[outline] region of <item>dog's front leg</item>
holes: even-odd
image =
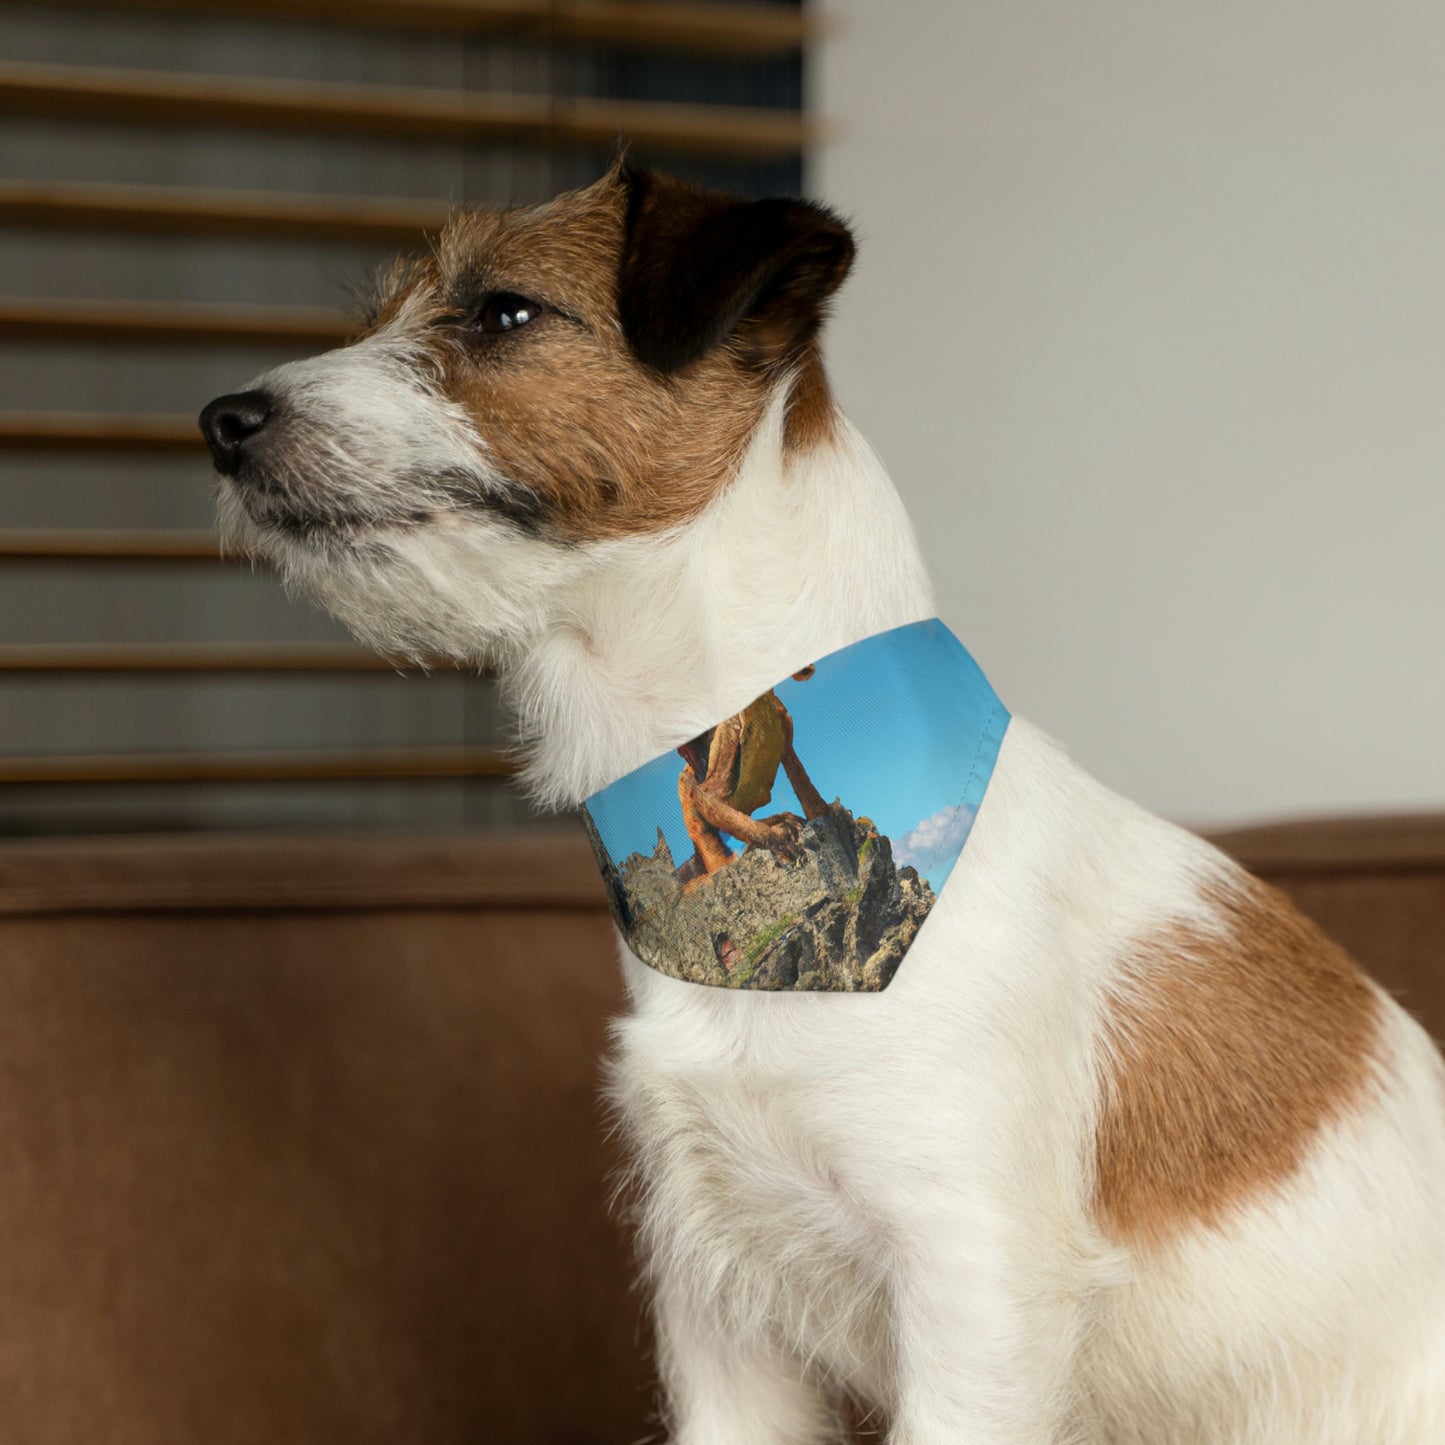
[[[836,1445],[843,1435],[839,1415],[796,1361],[767,1341],[720,1324],[715,1311],[693,1297],[681,1282],[662,1280],[655,1293],[654,1308],[659,1364],[670,1445]]]
[[[1075,1367],[1078,1309],[1019,1255],[1019,1269],[1010,1271],[998,1255],[981,1271],[978,1258],[961,1259],[945,1244],[936,1250],[922,1250],[897,1276],[895,1332],[898,1365],[888,1445],[1085,1445],[1089,1437],[1070,1410],[1069,1382]]]

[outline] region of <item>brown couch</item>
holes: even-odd
[[[609,923],[580,833],[502,839],[164,838],[0,843],[0,1439],[31,1445],[469,1445],[473,1442],[634,1442],[654,1429],[646,1341],[625,1241],[604,1210],[610,1158],[596,1096],[606,1017],[621,1005]],[[1288,890],[1433,1027],[1445,1033],[1445,819],[1424,818],[1304,824],[1232,834],[1221,841]]]

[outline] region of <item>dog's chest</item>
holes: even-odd
[[[856,1168],[857,1123],[846,1091],[832,1091],[802,1070],[739,1060],[702,1064],[666,1049],[664,1028],[644,1014],[622,1024],[613,1072],[614,1096],[626,1123],[642,1188],[642,1218],[650,1240],[703,1287],[732,1326],[770,1336],[833,1373],[873,1392],[884,1388],[886,1243]]]

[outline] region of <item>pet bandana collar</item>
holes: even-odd
[[[657,971],[694,983],[761,990],[879,991],[889,984],[961,853],[991,776],[1010,716],[970,655],[941,621],[932,619],[873,635],[806,667],[713,728],[587,798],[582,813],[617,923],[632,951]]]

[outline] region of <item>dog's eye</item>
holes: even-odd
[[[479,331],[488,334],[498,334],[514,330],[536,319],[542,309],[540,304],[520,294],[508,292],[498,292],[489,296],[475,315],[474,324]]]

